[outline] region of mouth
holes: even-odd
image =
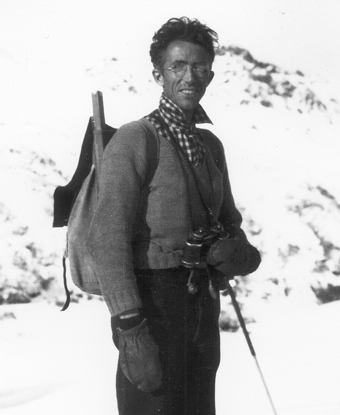
[[[197,89],[193,89],[185,88],[186,89],[181,89],[180,92],[185,95],[189,97],[193,96],[198,94],[199,91]]]

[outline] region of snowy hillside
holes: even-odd
[[[301,71],[297,70],[291,73],[271,63],[260,62],[253,57],[249,51],[236,46],[221,47],[218,52],[217,65],[215,68],[220,83],[219,94],[228,96],[232,99],[226,99],[227,103],[239,103],[242,105],[246,105],[256,102],[267,108],[285,108],[302,113],[310,113],[314,111],[313,115],[315,116],[317,111],[324,113],[327,118],[331,119],[335,116],[340,114],[340,107],[335,97],[330,96],[331,87],[327,92],[327,82],[322,85],[322,81],[306,77]]]
[[[325,82],[307,77],[298,71],[290,73],[271,64],[256,61],[248,51],[235,47],[221,49],[221,56],[216,59],[215,70],[217,74],[207,100],[212,112],[217,103],[216,133],[224,140],[235,199],[243,213],[247,232],[254,244],[262,250],[263,262],[259,270],[245,282],[250,297],[245,302],[250,305],[257,297],[267,299],[285,297],[295,298],[298,303],[339,299],[340,249],[340,188],[337,181],[340,171],[337,154],[340,148],[340,129],[339,104],[332,94],[331,86]]]
[[[238,284],[240,299],[249,318],[255,314],[256,304],[289,297],[300,304],[332,301],[340,298],[340,186],[337,180],[340,170],[337,158],[340,148],[340,124],[339,105],[330,85],[319,79],[312,79],[297,70],[293,73],[273,65],[257,61],[248,51],[232,46],[221,48],[214,65],[216,75],[202,103],[214,122],[211,128],[224,143],[235,200],[244,216],[244,227],[252,243],[262,251],[263,263],[258,271]],[[40,111],[45,114],[39,97],[30,102],[20,96],[20,86],[26,92],[43,94],[26,85],[24,73],[17,70],[15,74],[18,84],[15,97],[8,89],[3,114],[17,105],[16,117],[4,117],[0,120],[1,146],[0,214],[3,225],[0,242],[4,255],[0,261],[0,303],[23,302],[45,298],[53,302],[62,300],[61,275],[61,258],[64,246],[65,229],[52,229],[52,194],[56,185],[66,183],[77,163],[77,154],[91,109],[91,91],[103,90],[107,122],[116,127],[134,118],[139,118],[155,108],[161,91],[151,79],[151,68],[140,70],[129,68],[114,57],[85,69],[74,84],[74,91],[82,90],[87,102],[72,101],[72,92],[64,105],[70,109],[70,120],[60,123],[60,100],[46,100],[49,116],[37,117]],[[7,66],[6,76],[11,77],[11,67]]]

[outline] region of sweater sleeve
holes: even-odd
[[[243,276],[254,272],[259,266],[261,262],[261,257],[259,251],[249,243],[245,233],[241,227],[242,221],[242,215],[236,207],[232,193],[225,156],[223,152],[223,157],[221,162],[223,162],[223,177],[224,195],[219,218],[220,222],[223,224],[224,228],[230,232],[232,238],[240,240],[244,243],[243,247],[238,259],[241,263],[241,267],[239,269],[239,275]]]
[[[218,217],[218,220],[222,223],[225,228],[232,226],[240,229],[242,221],[242,217],[235,205],[234,199],[232,193],[229,177],[227,165],[223,145],[219,138],[215,136],[212,132],[208,130],[202,129],[201,132],[202,132],[213,158],[215,164],[218,168],[223,176],[223,198],[222,203]]]
[[[99,177],[99,197],[96,212],[89,231],[87,246],[93,268],[99,281],[102,293],[112,316],[117,315],[129,309],[142,307],[134,271],[132,244],[132,231],[141,195],[141,189],[146,176],[147,163],[146,156],[147,135],[142,125],[137,122],[132,122],[121,127],[107,146],[104,153],[101,170]]]
[[[230,226],[234,226],[240,228],[242,221],[242,217],[240,213],[236,207],[235,202],[233,197],[230,183],[228,170],[224,156],[223,157],[223,200],[220,212],[220,216],[219,219],[226,227]]]

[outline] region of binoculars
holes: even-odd
[[[216,222],[209,230],[205,230],[205,229],[201,227],[191,233],[190,237],[187,239],[181,260],[183,266],[188,268],[192,268],[200,264],[207,254],[208,250],[212,243],[219,239],[220,240],[229,238],[230,234],[224,230],[223,224]]]

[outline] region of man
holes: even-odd
[[[154,36],[150,51],[155,81],[163,90],[158,109],[140,121],[129,123],[120,128],[105,150],[102,163],[99,185],[100,193],[97,211],[90,232],[88,246],[104,298],[110,311],[114,342],[119,349],[119,361],[116,384],[119,413],[123,415],[215,415],[215,378],[220,359],[219,330],[218,322],[220,307],[218,290],[222,289],[225,276],[245,275],[255,270],[261,261],[258,251],[250,245],[240,227],[242,218],[235,206],[230,187],[222,144],[210,131],[196,129],[196,123],[211,122],[199,103],[214,76],[212,66],[218,41],[216,32],[196,20],[174,18],[165,23]],[[150,134],[145,131],[146,122],[158,142],[157,168],[150,174]]]

